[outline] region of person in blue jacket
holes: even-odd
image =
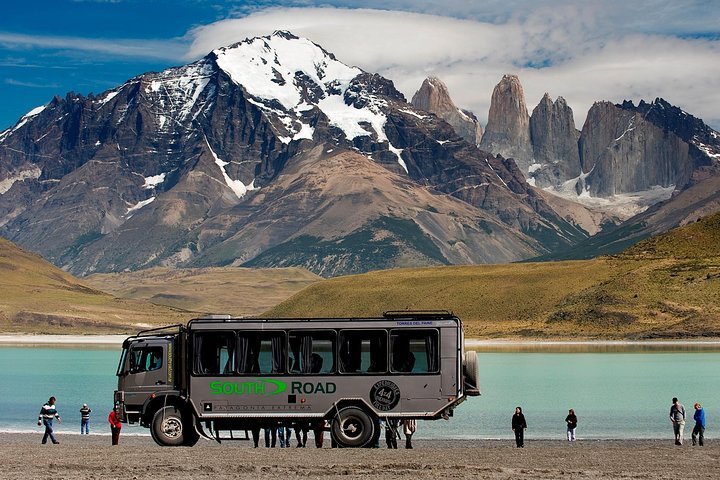
[[[706,424],[704,410],[698,402],[694,404],[695,411],[694,415],[695,425],[692,432],[692,444],[694,447],[699,439],[699,446],[703,446],[704,442],[704,433]]]

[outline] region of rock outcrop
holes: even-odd
[[[516,75],[504,75],[493,91],[487,124],[480,144],[480,148],[489,152],[513,159],[526,177],[530,166],[533,162],[533,151],[530,134],[529,117],[522,88],[519,79]]]
[[[581,162],[583,171],[587,175],[584,188],[592,196],[607,197],[619,194],[648,190],[652,187],[683,187],[688,183],[696,166],[690,153],[690,145],[674,133],[659,127],[647,120],[642,112],[630,108],[626,108],[607,102],[596,102],[590,110],[583,128],[580,141]]]
[[[457,134],[469,143],[473,145],[478,145],[482,139],[483,131],[479,122],[472,112],[458,108],[452,100],[446,85],[441,80],[436,77],[428,77],[423,82],[419,90],[413,95],[411,103],[417,108],[430,112],[443,119],[453,127]]]
[[[572,109],[568,106],[563,97],[558,97],[554,103],[546,92],[538,105],[534,109],[530,118],[530,132],[534,158],[534,164],[530,166],[529,178],[535,179],[535,186],[546,187],[559,185],[568,180],[579,176],[581,172],[578,144],[580,133],[575,126]]]

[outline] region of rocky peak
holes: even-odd
[[[545,187],[559,185],[569,179],[577,177],[581,174],[578,146],[579,133],[575,127],[572,109],[568,106],[563,97],[559,97],[553,102],[549,94],[545,93],[539,103],[535,108],[530,119],[530,132],[533,149],[534,161],[528,173],[534,179],[537,186]]]
[[[451,99],[447,86],[439,78],[432,76],[425,79],[420,88],[414,95],[411,102],[415,107],[432,113],[446,121],[451,125],[458,135],[473,145],[479,145],[483,133],[482,128],[475,115],[468,111],[458,108]]]
[[[696,165],[687,142],[672,132],[659,127],[646,119],[646,115],[634,108],[627,102],[623,105],[615,105],[609,102],[596,102],[589,111],[581,134],[580,153],[582,168],[586,175],[585,188],[591,196],[607,197],[619,194],[664,189],[670,192],[687,184]]]
[[[671,132],[679,137],[690,145],[691,152],[698,165],[714,165],[720,162],[720,133],[709,127],[701,120],[673,105],[661,98],[657,98],[649,104],[642,99],[636,107],[632,101],[627,100],[616,106],[624,110],[641,113],[645,119],[664,131]]]
[[[533,152],[530,137],[529,117],[525,101],[524,94],[519,78],[515,75],[506,74],[493,90],[487,125],[480,144],[481,149],[507,157],[513,158],[525,175],[528,175],[529,166],[533,163]]]

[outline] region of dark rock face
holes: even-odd
[[[646,120],[643,113],[628,108],[624,109],[608,102],[598,102],[591,108],[584,126],[580,142],[581,159],[583,171],[588,174],[586,186],[592,196],[608,197],[616,194],[647,190],[654,186],[669,187],[673,185],[681,187],[687,184],[697,166],[690,153],[690,145],[677,135],[661,128]]]
[[[529,119],[522,86],[517,75],[505,75],[493,90],[487,125],[480,144],[480,149],[509,158],[513,158],[525,175],[528,171],[529,167],[533,162],[533,150],[531,142]]]
[[[580,134],[575,127],[572,109],[568,106],[563,97],[559,97],[553,102],[547,92],[535,108],[530,118],[530,132],[533,149],[534,163],[529,178],[535,178],[536,186],[545,187],[559,185],[566,180],[577,177],[581,174],[581,170],[578,146]]]
[[[435,77],[429,77],[424,80],[420,88],[413,96],[411,103],[417,108],[434,114],[444,120],[452,126],[457,134],[470,144],[474,145],[478,145],[482,138],[483,132],[482,127],[473,113],[459,108],[453,103],[446,85],[439,79]]]
[[[514,162],[487,154],[459,138],[448,123],[407,103],[389,79],[344,65],[317,45],[283,31],[217,50],[193,64],[133,78],[117,88],[92,97],[70,94],[30,113],[0,137],[0,233],[76,274],[141,268],[156,265],[299,265],[329,275],[402,265],[515,261],[564,246],[583,238],[585,234],[557,215],[527,184]]]

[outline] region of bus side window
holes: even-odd
[[[194,362],[193,369],[195,374],[200,375],[226,375],[233,374],[235,370],[235,350],[236,338],[234,333],[228,332],[205,332],[194,334],[193,342],[194,350]]]
[[[404,373],[434,373],[438,372],[439,362],[438,339],[438,335],[436,330],[418,330],[405,329],[401,330],[396,330],[391,333],[392,357],[392,368],[393,372]]]
[[[387,371],[387,332],[383,330],[342,330],[340,333],[340,351],[339,349],[340,369],[341,373],[383,373]]]
[[[291,331],[289,334],[290,356],[290,373],[306,374],[317,373],[321,374],[333,372],[335,363],[335,342],[336,344],[335,332],[331,330],[326,330],[322,331]]]
[[[257,374],[273,374],[284,373],[286,368],[285,337],[283,332],[246,332],[239,334],[238,363],[238,369],[240,373]]]

